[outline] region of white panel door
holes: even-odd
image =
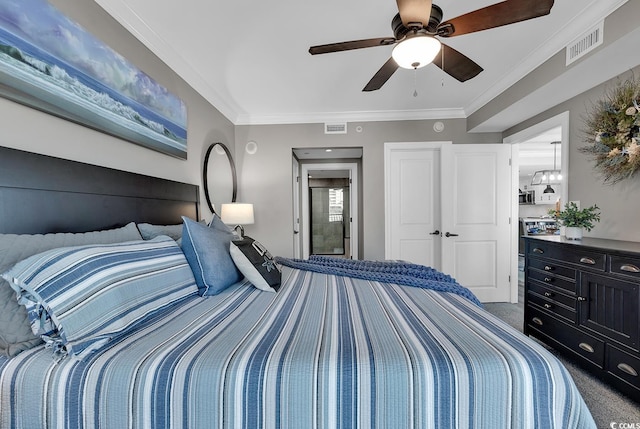
[[[483,302],[509,302],[511,295],[509,279],[510,269],[510,226],[509,221],[511,208],[510,191],[511,172],[509,163],[511,146],[502,144],[479,144],[477,145],[446,145],[441,148],[442,218],[442,271],[452,276],[462,285],[468,288]]]
[[[386,192],[385,196],[386,218],[386,258],[407,261],[440,269],[441,264],[439,227],[440,223],[440,210],[439,206],[440,192],[440,152],[437,146],[427,147],[423,144],[401,143],[392,143],[385,146],[385,168]]]
[[[293,206],[292,210],[293,220],[293,252],[294,258],[301,258],[301,246],[300,223],[300,205],[301,183],[299,169],[299,161],[294,157],[292,157],[292,184]]]

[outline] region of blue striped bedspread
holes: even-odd
[[[239,283],[215,296],[204,298],[192,294],[162,314],[157,314],[134,332],[110,342],[108,346],[80,361],[69,356],[56,364],[49,349],[30,349],[11,359],[0,358],[0,428],[288,428],[295,429],[318,428],[546,428],[596,428],[592,418],[566,369],[544,348],[458,294],[283,267],[282,286],[277,294],[263,292],[246,283]]]

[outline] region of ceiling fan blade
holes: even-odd
[[[420,25],[420,28],[428,26],[431,14],[432,4],[432,0],[396,0],[400,16],[405,27],[410,28],[414,25]]]
[[[344,51],[379,46],[390,45],[396,43],[396,39],[392,37],[387,37],[385,38],[376,38],[359,40],[335,43],[323,45],[313,46],[309,48],[309,53],[313,55]]]
[[[377,90],[381,88],[399,67],[393,58],[389,58],[387,61],[378,71],[367,84],[363,89],[363,91],[368,92]]]
[[[442,43],[442,48],[436,57],[433,61],[434,64],[459,81],[463,82],[476,76],[483,71],[483,68],[463,54],[456,50]]]
[[[526,20],[535,18],[549,14],[555,0],[507,0],[502,2],[465,14],[444,22],[438,26],[438,35],[444,37],[451,37],[475,32],[510,24]]]

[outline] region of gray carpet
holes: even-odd
[[[606,385],[578,367],[569,360],[557,355],[554,350],[550,349],[567,368],[593,416],[598,428],[621,427],[620,424],[625,423],[629,425],[624,427],[640,427],[640,404]],[[519,300],[517,304],[500,303],[484,305],[485,309],[512,326],[522,333],[524,316],[522,276],[520,277]],[[612,426],[613,421],[619,424]],[[630,425],[635,423],[637,426]]]

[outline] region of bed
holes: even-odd
[[[39,338],[0,359],[0,428],[218,428],[595,428],[595,424],[566,369],[540,345],[483,310],[468,291],[438,271],[399,262],[350,262],[321,257],[303,261],[277,257],[281,283],[275,292],[250,283],[242,270],[230,284],[204,297],[201,277],[212,268],[194,271],[192,262],[203,255],[197,231],[214,227],[198,223],[198,187],[0,148],[0,240],[11,238],[13,245],[0,246],[0,262],[10,252],[17,261],[8,271],[10,279],[52,305],[45,313],[31,301],[24,306],[40,316],[40,329],[60,330],[44,342]],[[106,271],[122,265],[121,280],[137,287],[123,287],[124,298],[117,314],[89,305],[112,289],[100,285]],[[18,176],[35,165],[47,166],[48,172],[24,187]],[[34,203],[52,192],[50,213],[32,216]],[[74,175],[98,177],[101,184],[77,191]],[[63,311],[56,298],[74,301],[73,310]],[[87,260],[91,260],[91,270],[68,268]],[[174,226],[182,223],[182,235],[166,236]],[[86,316],[110,312],[99,323]],[[60,208],[60,201],[74,206],[73,211]],[[141,224],[154,232],[143,238]],[[55,277],[60,288],[47,292]],[[9,222],[7,213],[22,219]],[[139,292],[153,286],[153,293]]]

